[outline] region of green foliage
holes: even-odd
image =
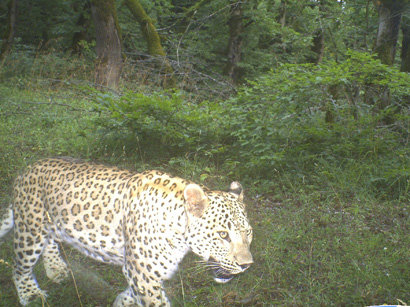
[[[346,60],[339,64],[331,61],[316,66],[310,64],[300,65],[286,64],[251,82],[249,86],[242,89],[237,96],[225,104],[226,116],[230,117],[229,126],[230,135],[235,138],[230,151],[237,175],[269,180],[276,171],[292,174],[303,182],[315,182],[318,170],[327,169],[320,176],[322,185],[327,185],[326,171],[332,173],[337,184],[343,179],[335,174],[344,170],[351,176],[359,172],[358,185],[362,188],[373,189],[376,194],[386,194],[400,195],[408,190],[409,169],[403,158],[409,154],[405,146],[407,135],[406,108],[399,110],[392,105],[399,105],[410,93],[409,89],[410,77],[382,64],[369,55],[355,52],[348,52]],[[367,91],[378,86],[388,86],[395,103],[383,110],[379,110],[374,103],[370,105],[366,99]],[[389,112],[395,119],[393,126],[383,126],[382,117]],[[351,185],[349,193],[354,191],[359,186]]]
[[[314,2],[306,0],[300,1],[259,0],[241,2],[243,14],[243,29],[241,51],[241,59],[238,64],[241,80],[251,79],[283,63],[304,63],[311,53],[310,49],[315,31],[322,29],[325,36],[325,58],[339,60],[348,48],[369,51],[377,29],[377,12],[368,1],[341,2],[337,1]],[[211,73],[221,73],[226,63],[226,50],[229,38],[229,28],[227,24],[230,17],[230,9],[234,2],[226,0],[202,1],[191,14],[187,14],[194,5],[191,1],[172,1],[168,0],[154,1],[143,0],[141,4],[155,23],[168,56],[177,63],[178,69],[192,70]],[[36,1],[20,0],[19,5],[19,16],[25,16],[18,19],[15,50],[23,50],[28,47],[34,50],[50,51],[55,50],[72,50],[73,38],[79,31],[83,32],[87,43],[93,45],[94,29],[89,8],[83,1],[75,0],[58,2],[47,0]],[[123,50],[129,62],[146,58],[147,46],[139,26],[126,7],[121,5],[121,1],[117,1],[118,18],[122,33]],[[6,5],[0,5],[0,31],[5,30],[7,11]],[[82,15],[86,21],[79,24]],[[282,6],[286,2],[284,16]],[[94,56],[87,53],[87,57]],[[137,69],[142,69],[140,64]]]
[[[100,124],[107,143],[112,145],[115,138],[115,144],[122,144],[121,148],[127,155],[136,153],[143,161],[150,159],[168,159],[177,155],[194,154],[199,151],[212,151],[218,144],[221,123],[216,116],[222,112],[220,106],[204,101],[198,104],[187,102],[184,98],[183,94],[179,92],[171,93],[160,92],[149,95],[129,91],[120,96],[109,93],[94,93],[95,109],[101,112],[108,112],[111,121],[102,120]],[[118,151],[120,147],[114,146]]]
[[[128,92],[120,96],[107,93],[95,93],[94,98],[96,109],[107,114],[111,119],[99,122],[105,145],[104,150],[138,157],[142,162],[159,161],[165,162],[202,157],[230,176],[258,183],[259,192],[268,192],[275,183],[272,179],[277,176],[288,176],[284,183],[305,184],[331,190],[338,185],[342,196],[349,197],[361,190],[386,198],[399,197],[408,193],[409,168],[407,163],[408,151],[405,145],[407,141],[408,119],[406,108],[400,107],[403,99],[409,96],[409,76],[381,63],[368,54],[349,51],[344,62],[328,61],[320,65],[306,64],[284,64],[243,87],[233,99],[218,103],[206,101],[199,103],[188,102],[182,92],[170,93],[157,92],[150,95]],[[392,105],[381,110],[373,91],[388,87],[392,98]],[[382,120],[388,114],[393,120],[392,124],[386,126]]]

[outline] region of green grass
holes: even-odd
[[[195,262],[199,259],[194,255],[188,255],[173,278],[166,283],[166,291],[175,306],[362,306],[376,304],[410,302],[410,249],[408,199],[406,195],[394,201],[375,199],[363,191],[351,195],[344,192],[352,187],[338,185],[336,178],[353,176],[351,168],[347,173],[342,168],[331,170],[328,190],[315,186],[304,186],[283,175],[275,177],[269,196],[261,197],[255,191],[247,194],[248,209],[255,236],[251,247],[255,262],[248,271],[224,285],[215,284],[210,273]],[[10,190],[13,178],[25,166],[41,157],[60,155],[67,155],[108,162],[132,168],[148,168],[153,161],[136,161],[127,156],[114,156],[100,144],[96,119],[102,115],[92,111],[92,107],[81,90],[69,87],[56,90],[31,86],[22,81],[11,84],[0,84],[0,205],[4,205],[10,201]],[[80,299],[83,306],[110,306],[116,297],[126,286],[119,267],[101,264],[91,260],[64,245],[67,260],[72,266],[78,294],[72,276],[59,285],[48,280],[40,262],[35,270],[40,286],[49,293],[48,306],[80,306]],[[186,163],[178,158],[170,165],[155,165],[197,181],[201,178],[211,186],[221,186],[221,182],[228,181],[222,176],[223,171],[201,161]],[[14,306],[18,304],[16,292],[11,281],[11,267],[0,262],[0,306]],[[12,264],[12,244],[10,235],[0,249],[0,259]],[[42,306],[42,302],[37,300],[29,306]],[[252,183],[248,183],[247,190],[256,191]]]

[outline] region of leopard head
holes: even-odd
[[[203,258],[214,273],[214,280],[221,283],[225,283],[232,279],[234,275],[244,272],[254,262],[250,250],[250,246],[252,239],[252,228],[249,223],[243,201],[243,190],[241,185],[237,182],[232,182],[229,192],[212,191],[206,192],[199,186],[195,184],[188,184],[184,191],[185,205],[185,210],[187,217],[186,241],[193,252]]]

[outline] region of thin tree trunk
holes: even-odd
[[[401,27],[403,35],[402,41],[401,58],[401,64],[400,71],[410,73],[410,14],[403,14],[403,18]],[[409,102],[410,100],[410,95],[406,96],[402,101],[406,101]],[[407,13],[410,13],[410,4],[407,8]],[[409,105],[409,103],[408,103],[404,105]]]
[[[227,54],[227,63],[223,72],[235,83],[238,81],[239,77],[238,68],[237,66],[241,59],[242,39],[243,26],[242,19],[242,9],[240,1],[235,3],[231,3],[230,18],[228,22],[230,34],[228,43]]]
[[[383,64],[389,65],[393,65],[394,60],[396,52],[396,48],[401,18],[401,11],[403,7],[404,2],[401,0],[377,0],[375,4],[379,14],[379,23],[376,40],[375,46],[375,50],[379,58]]]
[[[363,34],[364,45],[367,51],[367,35],[369,31],[369,8],[370,0],[367,0],[366,7],[365,19],[366,21],[366,26],[365,30]]]
[[[382,63],[391,66],[394,62],[401,18],[402,13],[401,10],[403,9],[405,0],[374,0],[374,4],[378,10],[379,18],[379,23],[375,45],[375,52],[377,53],[378,57]],[[386,85],[379,90],[378,110],[384,110],[391,105],[391,97],[389,88]],[[382,120],[385,124],[390,124],[392,120],[391,115],[386,115]]]
[[[122,66],[120,29],[119,28],[114,0],[91,0],[91,11],[95,26],[96,32],[96,48],[97,56],[95,72],[95,83],[100,87],[117,88],[119,82]]]
[[[308,62],[316,64],[320,63],[323,59],[325,46],[324,29],[323,29],[321,21],[322,16],[326,16],[326,6],[327,4],[326,0],[321,0],[318,2],[319,8],[319,28],[314,32],[311,49],[312,53],[312,55],[308,58]]]
[[[175,87],[176,83],[175,79],[173,76],[173,69],[167,58],[164,50],[161,43],[160,37],[152,20],[147,14],[142,6],[138,0],[124,0],[124,3],[128,8],[137,21],[140,25],[143,35],[147,43],[148,51],[150,55],[159,59],[158,63],[162,68],[163,72],[165,73],[165,77],[163,80],[163,86],[167,88]]]
[[[401,29],[402,29],[403,37],[402,41],[401,58],[401,66],[400,70],[403,72],[410,72],[410,16],[407,16],[403,18]]]
[[[0,66],[2,66],[6,58],[10,51],[13,44],[15,33],[16,20],[17,8],[17,4],[18,0],[10,0],[8,6],[8,22],[7,29],[3,38],[3,41],[0,52]]]
[[[185,10],[184,16],[183,18],[187,20],[191,19],[196,13],[199,8],[204,5],[212,1],[210,0],[199,0],[193,5]]]
[[[286,24],[286,11],[287,13],[286,6],[286,0],[281,0],[280,7],[279,12],[280,10],[279,17],[280,15],[279,22],[281,24],[281,28],[284,28]]]
[[[311,50],[314,54],[310,57],[309,62],[312,63],[317,64],[321,62],[323,58],[325,45],[323,29],[319,28],[321,29],[316,30],[313,37],[313,45],[311,46]]]

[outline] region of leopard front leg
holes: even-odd
[[[43,252],[43,262],[45,269],[47,277],[53,281],[59,283],[67,277],[69,272],[67,265],[60,255],[58,244],[57,242],[50,238],[48,243]]]
[[[162,289],[160,297],[154,298],[147,298],[139,292],[136,296],[130,286],[125,291],[118,295],[116,299],[113,304],[113,307],[136,306],[150,306],[155,307],[153,306],[169,307],[171,306],[165,295],[164,291]]]
[[[139,306],[162,307],[170,307],[170,304],[163,289],[161,281],[156,281],[152,276],[148,276],[140,270],[142,269],[134,260],[130,263],[126,263],[123,267],[123,273],[127,280],[129,286],[125,291],[118,295],[112,307]]]

